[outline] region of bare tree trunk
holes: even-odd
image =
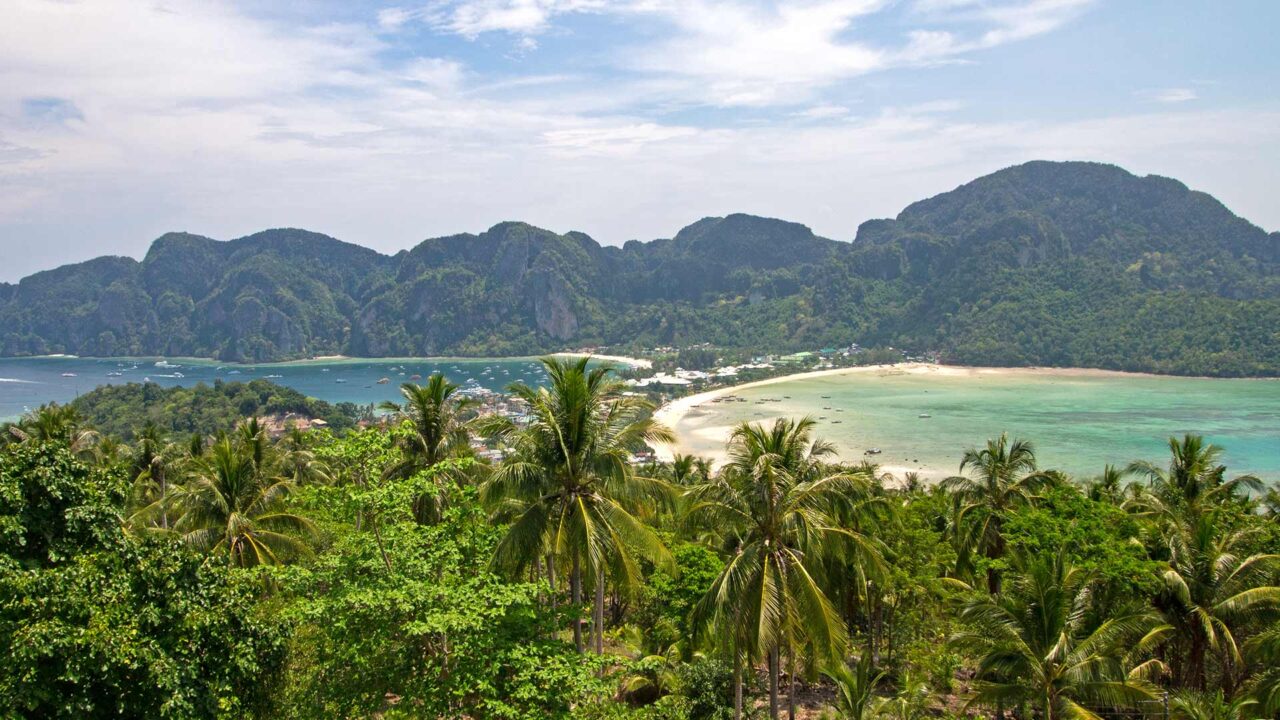
[[[388,572],[393,572],[392,564],[385,549],[377,520],[373,519],[371,523],[378,549]]]
[[[777,720],[779,716],[779,653],[776,647],[769,652],[768,659],[769,684],[770,704],[770,719]]]
[[[579,555],[575,553],[573,557],[570,581],[571,589],[571,600],[575,615],[580,613],[582,601],[582,581]],[[573,623],[573,633],[575,648],[579,654],[584,653],[584,647],[582,633],[582,621],[580,617],[575,616]]]

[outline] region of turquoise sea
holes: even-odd
[[[410,358],[316,360],[255,365],[224,364],[202,359],[167,358],[0,358],[0,420],[11,419],[48,401],[67,402],[99,385],[149,381],[168,386],[211,383],[219,379],[230,382],[266,378],[311,396],[332,402],[349,401],[364,404],[399,399],[399,385],[417,375],[424,379],[434,372],[442,372],[454,383],[500,390],[516,380],[536,386],[545,380],[545,374],[536,358],[476,359]],[[383,377],[389,382],[377,384]]]
[[[1210,379],[1086,373],[1066,375],[1014,371],[905,374],[896,370],[848,374],[790,381],[738,391],[745,402],[703,402],[675,424],[682,451],[711,456],[721,454],[726,430],[735,423],[809,414],[818,420],[818,435],[836,444],[843,458],[870,457],[899,474],[910,469],[932,478],[956,473],[963,451],[1003,432],[1033,441],[1042,466],[1064,470],[1080,478],[1099,474],[1106,462],[1121,465],[1136,459],[1166,461],[1168,436],[1193,432],[1226,449],[1224,460],[1232,474],[1254,473],[1270,481],[1280,480],[1280,381],[1269,379]],[[871,448],[880,448],[880,455],[863,455]]]

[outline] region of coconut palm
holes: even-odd
[[[387,470],[387,477],[406,479],[447,459],[471,454],[469,427],[463,417],[476,401],[458,394],[459,386],[448,381],[442,373],[431,374],[425,386],[407,382],[400,387],[404,403],[383,402],[379,408],[406,417],[412,429],[396,438],[403,458]],[[413,505],[414,517],[421,523],[439,522],[444,506],[444,493],[426,493],[415,498]]]
[[[1095,626],[1089,624],[1091,597],[1089,577],[1059,556],[1035,558],[1013,555],[1014,569],[1000,594],[978,593],[962,607],[959,617],[968,627],[953,638],[955,644],[977,657],[977,673],[970,703],[1004,708],[1030,704],[1042,719],[1098,720],[1096,709],[1132,706],[1136,702],[1153,699],[1150,686],[1140,677],[1152,668],[1149,663],[1130,669],[1125,662],[1127,647],[1143,636],[1154,620],[1140,613],[1108,617]]]
[[[1131,472],[1130,468],[1119,468],[1108,463],[1104,468],[1103,473],[1086,485],[1085,490],[1088,497],[1095,501],[1119,504],[1123,501],[1125,491],[1124,480]]]
[[[1005,433],[997,439],[988,440],[985,449],[972,448],[965,452],[960,465],[960,475],[948,477],[940,485],[953,499],[952,531],[957,542],[958,563],[963,571],[970,566],[972,556],[975,552],[992,561],[1005,554],[1003,527],[1009,511],[1016,507],[1031,504],[1038,489],[1051,482],[1051,476],[1038,470],[1033,445],[1029,442],[1015,439],[1011,442]],[[1000,591],[1000,578],[998,569],[989,565],[987,569],[987,589],[992,594]]]
[[[1270,627],[1251,638],[1245,645],[1246,656],[1254,667],[1259,668],[1260,672],[1250,681],[1250,693],[1258,702],[1262,716],[1274,717],[1280,710],[1280,622],[1274,622]]]
[[[1132,504],[1138,509],[1147,511],[1168,521],[1174,521],[1178,516],[1190,513],[1199,513],[1238,496],[1241,490],[1260,492],[1263,486],[1259,478],[1249,475],[1226,479],[1226,466],[1219,462],[1222,449],[1214,445],[1205,443],[1201,436],[1187,434],[1180,440],[1174,437],[1168,439],[1171,456],[1167,469],[1162,469],[1150,462],[1134,462],[1129,467],[1129,471],[1148,478],[1149,490]]]
[[[1242,696],[1229,700],[1221,690],[1214,692],[1205,692],[1190,690],[1181,690],[1170,694],[1169,702],[1169,717],[1175,720],[1252,720],[1263,716],[1258,712],[1259,704],[1256,699]]]
[[[154,525],[164,529],[169,529],[171,519],[165,503],[170,489],[170,478],[180,451],[167,441],[164,431],[153,422],[148,421],[136,434],[130,466],[134,479],[130,507],[129,524],[136,528]]]
[[[95,444],[100,438],[98,433],[85,425],[83,418],[74,406],[49,403],[27,414],[14,423],[7,423],[4,427],[4,442],[56,442],[65,444],[72,453],[83,458],[91,457]]]
[[[1169,524],[1166,528],[1166,547],[1169,558],[1162,575],[1164,588],[1154,601],[1166,624],[1159,636],[1169,647],[1175,677],[1184,685],[1199,690],[1207,689],[1207,655],[1215,652],[1220,662],[1222,688],[1230,692],[1244,664],[1236,634],[1241,625],[1258,621],[1280,606],[1280,588],[1270,584],[1280,560],[1279,555],[1259,554],[1241,557],[1240,551],[1252,545],[1259,531],[1256,527],[1234,530],[1224,530],[1215,514],[1196,514]]]
[[[836,698],[834,705],[837,716],[843,720],[872,720],[878,716],[885,698],[877,697],[874,692],[876,687],[885,676],[885,672],[873,670],[869,652],[850,667],[843,664],[837,665],[823,673],[835,684]]]
[[[832,445],[812,440],[815,423],[810,417],[795,421],[783,418],[768,426],[744,423],[733,430],[727,463],[713,479],[690,489],[690,517],[696,521],[709,519],[724,530],[734,550],[725,567],[694,611],[702,629],[712,631],[728,648],[735,661],[735,686],[741,682],[740,662],[766,659],[769,668],[770,717],[778,717],[778,687],[781,653],[802,645],[810,649],[817,664],[830,666],[841,660],[848,644],[846,627],[822,587],[819,576],[825,552],[840,551],[868,566],[881,565],[880,543],[864,535],[837,525],[836,516],[845,501],[868,495],[870,480],[862,475],[827,471],[821,460],[833,452]]]
[[[1280,519],[1280,484],[1273,484],[1260,499],[1261,510],[1265,516],[1273,520]]]
[[[307,553],[307,547],[302,538],[314,529],[309,519],[287,511],[285,500],[293,486],[291,481],[273,474],[269,454],[257,455],[256,441],[236,442],[224,435],[214,442],[205,454],[195,461],[185,484],[175,489],[170,502],[173,509],[179,515],[172,529],[192,546],[212,554],[225,554],[230,565],[242,567],[264,564],[277,564],[291,557]]]
[[[650,417],[654,405],[640,397],[623,394],[625,385],[615,379],[609,367],[588,368],[588,358],[569,360],[543,358],[550,385],[536,389],[517,382],[509,390],[527,405],[531,421],[523,428],[503,418],[487,417],[482,432],[503,442],[510,452],[481,487],[482,498],[501,517],[513,520],[495,550],[493,565],[504,572],[518,573],[545,557],[553,564],[547,569],[554,585],[554,562],[568,562],[571,603],[581,608],[585,577],[592,577],[595,593],[593,609],[594,650],[603,652],[604,578],[607,574],[619,588],[638,588],[641,575],[638,559],[643,556],[670,568],[671,557],[655,533],[632,515],[637,506],[657,499],[668,490],[664,483],[637,475],[628,459],[648,443],[671,441],[671,432]],[[584,649],[581,620],[573,621],[574,644],[580,652]]]

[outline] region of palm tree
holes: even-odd
[[[940,486],[952,496],[954,505],[952,529],[958,542],[958,565],[967,566],[973,553],[979,553],[990,561],[998,559],[1006,553],[1003,526],[1009,511],[1018,506],[1031,504],[1038,489],[1051,481],[1050,475],[1037,470],[1034,448],[1030,442],[1015,439],[1011,442],[1004,433],[998,439],[988,440],[985,449],[972,448],[965,452],[960,465],[960,475],[947,477]],[[992,595],[1000,591],[999,570],[989,564],[987,571],[987,588]],[[963,475],[970,471],[975,477]]]
[[[835,684],[836,692],[835,710],[842,720],[872,720],[878,716],[885,698],[879,698],[874,693],[876,687],[885,676],[885,672],[873,670],[870,654],[866,653],[851,667],[841,664],[823,673]]]
[[[1174,720],[1251,720],[1265,716],[1258,712],[1259,703],[1256,699],[1243,696],[1228,700],[1221,690],[1214,692],[1203,692],[1184,689],[1171,694],[1169,701],[1170,716]]]
[[[425,386],[406,382],[401,388],[404,404],[387,401],[381,404],[381,409],[402,415],[410,421],[411,431],[397,438],[402,454],[402,460],[388,469],[387,477],[407,479],[448,459],[470,454],[470,431],[464,419],[465,413],[476,401],[458,394],[459,386],[448,381],[443,374],[437,373],[430,376]],[[438,523],[444,508],[444,496],[442,492],[433,494],[425,493],[414,499],[413,509],[415,518],[421,523]]]
[[[1260,672],[1250,681],[1251,695],[1258,701],[1262,715],[1272,717],[1280,712],[1280,622],[1275,622],[1270,627],[1251,638],[1245,645],[1246,654],[1253,666],[1259,668]]]
[[[1142,676],[1154,666],[1148,663],[1129,670],[1125,665],[1126,646],[1141,637],[1152,622],[1148,615],[1130,614],[1107,618],[1094,627],[1089,624],[1091,597],[1088,575],[1068,564],[1062,556],[1033,559],[1014,554],[1014,569],[1000,594],[978,593],[962,607],[959,618],[969,626],[952,639],[956,645],[977,657],[977,674],[970,704],[979,703],[1003,708],[1031,704],[1042,719],[1097,720],[1099,716],[1090,708],[1126,706],[1154,697]]]
[[[726,531],[734,550],[725,567],[694,611],[702,629],[711,631],[730,647],[735,667],[735,689],[741,686],[741,661],[768,660],[771,717],[778,717],[778,685],[781,652],[802,644],[810,648],[818,664],[833,665],[842,659],[848,643],[846,627],[822,587],[818,576],[824,554],[839,549],[869,566],[881,565],[880,543],[860,533],[839,526],[834,518],[845,501],[868,494],[870,481],[864,476],[840,472],[829,473],[820,460],[834,451],[831,445],[811,439],[815,423],[810,417],[795,421],[781,418],[770,428],[755,423],[736,427],[729,442],[729,461],[713,479],[690,489],[690,517],[696,521],[708,518]]]
[[[1167,623],[1158,636],[1170,645],[1175,677],[1184,685],[1199,690],[1206,690],[1208,653],[1217,652],[1221,669],[1221,686],[1227,692],[1233,691],[1236,678],[1244,663],[1235,634],[1240,625],[1262,619],[1266,613],[1280,606],[1280,587],[1269,585],[1280,556],[1260,553],[1241,558],[1238,551],[1251,546],[1259,532],[1257,526],[1226,532],[1213,513],[1182,518],[1166,527],[1166,544],[1169,560],[1162,574],[1165,589],[1155,598],[1155,605]]]
[[[1102,474],[1086,485],[1086,493],[1089,498],[1095,501],[1120,504],[1124,497],[1124,480],[1131,472],[1131,468],[1118,468],[1110,464],[1106,464]]]
[[[1260,500],[1263,513],[1265,516],[1273,520],[1280,519],[1280,482],[1269,487],[1266,492]]]
[[[312,523],[304,517],[288,512],[284,501],[294,484],[289,480],[272,474],[268,454],[257,455],[256,441],[238,443],[223,435],[194,464],[187,482],[173,492],[172,506],[180,515],[172,527],[186,542],[203,551],[226,555],[231,566],[245,567],[262,564],[276,564],[290,557],[306,553],[307,547],[300,537],[312,531]]]
[[[608,366],[588,369],[588,358],[569,360],[543,358],[550,386],[535,389],[522,383],[513,384],[509,391],[527,405],[532,420],[523,428],[503,418],[487,417],[483,432],[504,442],[510,452],[482,486],[482,499],[502,516],[514,519],[495,549],[494,567],[515,574],[546,557],[554,591],[554,565],[557,560],[568,561],[570,594],[574,607],[581,607],[585,575],[592,577],[595,593],[593,610],[594,650],[603,653],[604,579],[606,572],[618,587],[638,587],[641,573],[637,557],[645,556],[670,568],[671,557],[655,533],[632,514],[640,503],[656,500],[666,492],[666,484],[637,475],[628,459],[648,443],[671,441],[671,432],[651,418],[652,402],[622,393],[626,385],[614,379]],[[582,622],[573,622],[574,645],[583,652]]]
[[[1249,474],[1226,480],[1226,468],[1219,460],[1223,449],[1211,444],[1206,444],[1201,436],[1186,434],[1181,441],[1171,436],[1168,441],[1171,459],[1167,469],[1162,469],[1149,462],[1134,462],[1129,467],[1130,472],[1148,477],[1150,491],[1133,504],[1168,521],[1173,521],[1180,515],[1200,512],[1237,497],[1240,490],[1260,492],[1263,486],[1259,479]]]
[[[6,442],[58,442],[66,444],[72,453],[83,458],[91,454],[95,444],[99,439],[98,433],[85,425],[83,418],[74,406],[49,403],[25,415],[17,423],[8,423],[4,426]]]
[[[135,527],[144,527],[154,524],[165,530],[169,529],[170,519],[166,503],[170,489],[169,481],[177,451],[167,440],[163,430],[153,422],[149,421],[136,433],[131,463],[131,470],[134,477],[133,493],[130,502],[131,511],[128,522]]]

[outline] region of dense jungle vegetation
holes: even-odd
[[[1222,467],[1217,449],[1193,435],[1169,439],[1169,456],[1076,479],[1037,465],[1033,444],[1015,435],[975,439],[952,478],[935,485],[837,461],[806,419],[737,427],[722,468],[688,456],[663,464],[631,462],[636,451],[667,436],[644,399],[628,395],[608,370],[550,358],[547,388],[512,387],[530,408],[528,424],[480,414],[441,377],[406,387],[387,426],[289,434],[272,441],[254,418],[194,436],[118,399],[122,415],[142,423],[126,442],[95,427],[77,407],[48,406],[0,430],[0,716],[19,718],[149,717],[644,718],[826,717],[877,720],[939,718],[1239,720],[1280,716],[1280,492]],[[476,437],[507,450],[493,464],[476,457]]]
[[[905,208],[896,219],[864,221],[851,243],[825,239],[796,223],[738,214],[700,220],[667,239],[605,247],[581,232],[557,233],[510,221],[485,232],[430,239],[391,257],[306,230],[273,229],[226,242],[181,232],[157,238],[143,260],[105,257],[32,275],[13,285],[0,282],[0,355],[195,356],[254,362],[339,353],[357,356],[516,356],[603,344],[617,349],[708,344],[760,354],[859,344],[939,352],[944,361],[964,364],[1073,366],[1192,375],[1251,376],[1280,375],[1280,234],[1264,232],[1206,195],[1165,177],[1138,177],[1112,165],[1036,162],[1011,167]]]

